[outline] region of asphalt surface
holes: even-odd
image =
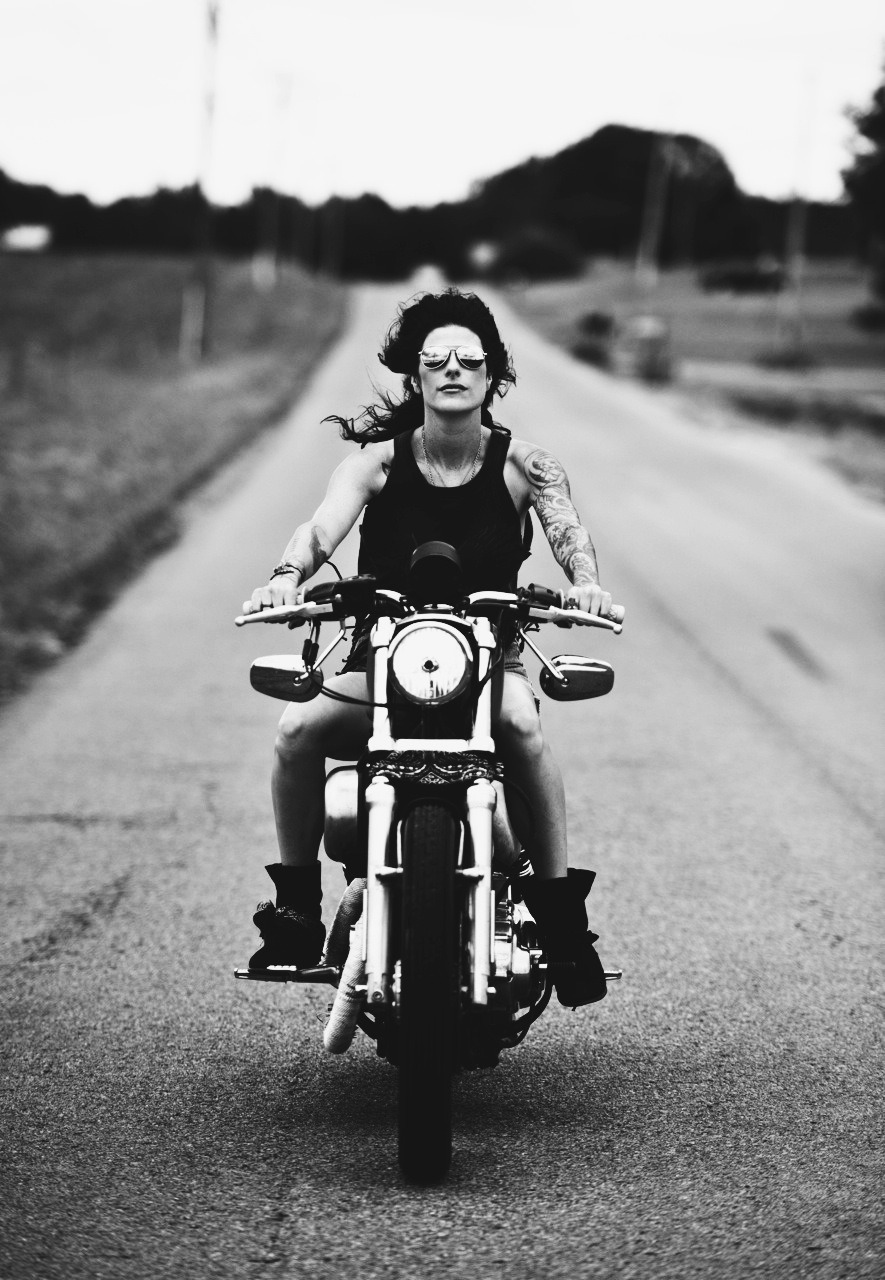
[[[278,706],[248,688],[250,659],[287,648],[288,630],[232,627],[232,618],[321,494],[329,470],[347,449],[319,419],[366,403],[381,369],[374,356],[399,294],[379,288],[358,294],[349,330],[290,419],[201,495],[181,543],[154,562],[95,627],[85,643],[6,713],[0,723],[2,786],[2,1096],[5,1138],[0,1177],[1,1279],[426,1277],[880,1277],[884,1272],[882,1194],[882,893],[885,513],[764,432],[726,433],[681,420],[645,390],[608,380],[549,348],[498,307],[521,379],[497,416],[562,457],[599,552],[604,581],[629,611],[623,635],[554,633],[545,650],[592,652],[616,665],[614,694],[593,704],[544,705],[544,719],[567,778],[572,862],[598,869],[590,912],[604,960],[626,972],[603,1005],[574,1013],[555,1006],[498,1068],[457,1079],[454,1168],[446,1185],[421,1191],[402,1184],[395,1159],[395,1072],[363,1040],[341,1059],[324,1056],[320,1039],[328,988],[284,989],[232,980],[254,945],[251,912],[270,887],[261,867],[275,859],[267,777]],[[557,585],[549,554],[539,549],[524,578]],[[329,910],[343,879],[326,866]],[[336,559],[344,573],[354,569],[353,539]]]

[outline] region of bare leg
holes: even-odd
[[[280,721],[272,778],[273,803],[282,864],[305,867],[315,862],[324,826],[325,758],[356,759],[371,731],[367,709],[329,701],[321,696],[309,703],[288,705]],[[544,879],[567,875],[566,807],[561,773],[542,732],[531,689],[522,677],[506,672],[495,732],[507,774],[526,796],[531,814],[511,795],[508,805],[520,838],[529,847],[535,874]],[[329,680],[329,687],[353,697],[366,697],[365,675],[350,673]]]
[[[530,687],[520,675],[508,672],[504,678],[501,706],[494,730],[507,775],[526,795],[531,814],[512,795],[508,796],[508,805],[518,834],[528,848],[536,876],[542,880],[566,876],[568,867],[565,794],[560,770],[544,737]]]
[[[289,704],[280,720],[272,776],[272,794],[281,861],[286,866],[309,866],[316,860],[324,826],[324,786],[326,757],[351,761],[359,756],[369,736],[370,724],[367,708],[338,703],[321,695],[310,702]],[[365,673],[353,672],[331,678],[327,683],[329,688],[354,698],[367,698]]]

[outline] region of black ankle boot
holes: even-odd
[[[593,945],[599,936],[589,930],[585,901],[595,878],[595,872],[569,868],[568,877],[540,881],[535,875],[520,881],[523,899],[536,921],[551,966],[569,964],[569,968],[559,972],[554,968],[554,985],[559,1003],[574,1008],[601,1000],[608,993],[602,965]]]
[[[292,867],[281,864],[268,865],[266,869],[276,888],[276,906],[269,902],[261,902],[253,918],[264,944],[250,959],[248,968],[261,969],[273,965],[287,965],[304,968],[316,965],[321,957],[326,931],[321,919],[322,890],[320,864],[316,863],[307,867]]]

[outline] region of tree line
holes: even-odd
[[[121,199],[101,207],[82,195],[61,195],[48,187],[20,183],[0,171],[0,230],[27,223],[48,225],[55,250],[184,254],[207,250],[226,255],[248,255],[263,251],[350,279],[400,280],[425,263],[436,263],[453,279],[471,276],[483,265],[504,274],[569,274],[580,260],[592,255],[635,256],[653,202],[656,219],[655,256],[661,266],[784,256],[790,204],[743,193],[721,153],[693,135],[670,135],[613,124],[550,157],[532,159],[482,181],[464,200],[427,207],[394,208],[377,195],[330,199],[316,206],[268,189],[255,189],[247,201],[232,207],[209,205],[198,186]],[[834,257],[861,253],[869,233],[854,200],[843,203],[808,203],[805,212],[805,251],[809,256]]]

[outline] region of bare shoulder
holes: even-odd
[[[394,453],[394,443],[390,440],[367,444],[364,448],[356,449],[349,453],[336,469],[336,475],[342,482],[358,486],[370,498],[383,488],[392,465]]]

